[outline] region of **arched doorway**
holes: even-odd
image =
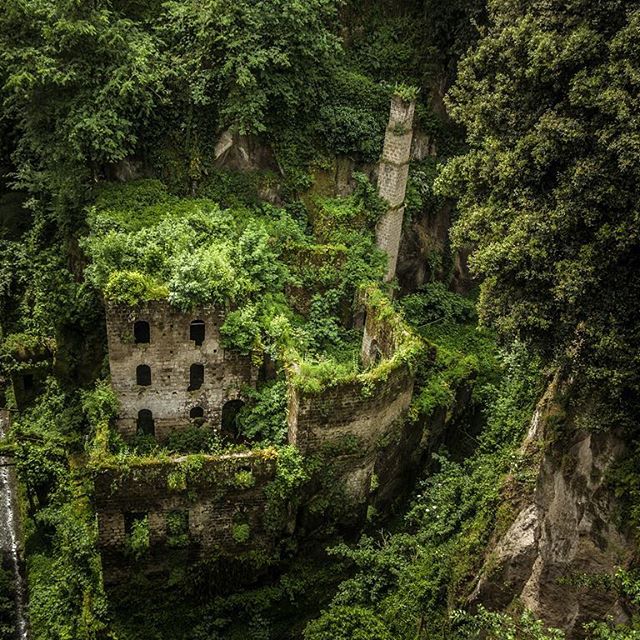
[[[189,416],[193,424],[197,426],[201,426],[205,420],[204,415],[204,411],[203,407],[198,406],[191,408]]]
[[[147,435],[155,437],[155,424],[152,412],[147,409],[141,409],[138,413],[136,428],[136,435]]]

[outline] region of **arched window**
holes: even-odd
[[[134,340],[136,344],[146,344],[150,343],[150,324],[146,321],[136,321],[134,324]]]
[[[202,418],[204,417],[204,409],[199,406],[195,406],[197,407],[193,407],[190,411],[190,417],[191,419]]]
[[[138,365],[136,369],[136,384],[142,386],[151,386],[151,368],[147,365]]]
[[[193,320],[190,325],[190,340],[194,341],[196,346],[200,346],[203,344],[205,337],[205,325],[204,321],[200,320]]]
[[[204,366],[201,364],[192,364],[190,368],[190,378],[188,390],[190,391],[200,389],[204,382]]]
[[[155,425],[152,412],[147,409],[143,409],[138,412],[137,425],[136,431],[137,435],[146,435],[155,436]]]
[[[241,400],[231,400],[224,404],[222,409],[221,434],[225,439],[235,442],[237,442],[241,439],[239,431],[238,419],[238,415],[245,403]]]

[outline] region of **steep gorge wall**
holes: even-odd
[[[635,549],[631,534],[618,526],[619,505],[609,482],[609,473],[624,452],[625,444],[619,432],[585,432],[576,427],[574,418],[565,414],[561,404],[559,387],[554,382],[538,406],[523,448],[535,463],[536,482],[533,492],[517,504],[517,515],[508,530],[498,539],[488,555],[471,601],[480,602],[492,609],[503,609],[517,598],[548,625],[566,630],[569,638],[583,638],[583,622],[612,616],[619,623],[628,619],[624,604],[615,593],[591,584],[599,577],[613,574],[617,568],[628,563]]]

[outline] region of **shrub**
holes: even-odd
[[[127,539],[127,550],[135,559],[139,559],[147,553],[150,547],[150,535],[148,517],[146,516],[140,519],[136,519],[132,524],[131,531]]]
[[[237,472],[234,476],[233,481],[234,486],[240,489],[247,489],[252,488],[255,484],[256,480],[253,474],[250,470],[242,470]]]
[[[145,301],[166,299],[169,294],[168,289],[151,277],[136,271],[115,271],[109,277],[104,291],[105,299],[115,303],[119,303],[134,306]]]
[[[232,531],[232,536],[235,542],[242,544],[248,542],[251,536],[251,529],[249,524],[244,523],[240,524],[234,524]]]

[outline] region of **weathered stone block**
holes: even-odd
[[[376,228],[376,242],[378,247],[387,254],[387,272],[385,276],[385,282],[390,282],[395,276],[396,267],[398,258],[403,221],[404,208],[392,210],[383,215],[379,221]]]
[[[395,208],[399,207],[403,204],[405,197],[408,178],[409,165],[396,165],[385,163],[381,163],[378,181],[378,191],[380,196],[389,203],[390,207]]]
[[[383,162],[387,162],[400,165],[409,163],[410,159],[412,144],[412,138],[413,134],[411,129],[406,130],[398,128],[392,129],[388,128],[386,132],[382,158]]]

